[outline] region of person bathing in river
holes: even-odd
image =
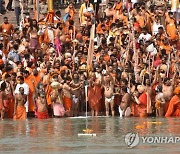
[[[157,94],[155,98],[156,102],[155,106],[156,108],[156,116],[164,116],[164,105],[166,102],[165,103],[165,98],[163,93],[162,90],[162,86],[160,85],[158,85],[157,88],[156,92],[157,90]]]
[[[105,77],[104,75],[102,79],[103,80],[103,84],[104,92],[105,100],[106,116],[109,116],[109,105],[111,108],[111,113],[114,118],[115,113],[114,110],[114,87],[115,83],[113,78],[112,75],[111,75],[107,73]]]
[[[52,89],[53,89],[50,95],[51,95],[51,99],[53,108],[54,116],[57,117],[62,117],[64,116],[66,112],[63,105],[62,94],[62,87],[63,87],[59,82],[55,81],[54,80],[51,84]]]
[[[72,116],[76,116],[78,115],[78,111],[80,96],[81,93],[80,88],[82,85],[82,83],[80,82],[78,73],[74,73],[73,75],[73,79],[70,84],[72,88],[72,103],[73,101],[72,108]]]
[[[38,86],[41,87],[39,90],[39,92],[36,99],[37,111],[37,118],[40,119],[48,119],[49,117],[48,113],[47,104],[46,96],[45,92],[42,88],[43,84],[42,86],[42,84]]]
[[[20,120],[25,120],[26,118],[26,107],[24,106],[27,100],[27,97],[24,93],[24,88],[22,87],[20,87],[19,90],[20,93],[16,94],[15,97],[14,113],[14,115],[13,119],[15,120],[19,119]]]
[[[131,112],[130,104],[131,102],[131,96],[128,92],[128,91],[127,87],[123,86],[125,87],[122,87],[122,94],[123,96],[121,102],[119,106],[119,111],[120,117],[126,116],[130,116]]]

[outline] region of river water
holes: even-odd
[[[151,153],[166,153],[173,154],[180,153],[180,140],[178,143],[160,144],[140,143],[136,146],[132,148],[128,148],[124,140],[126,134],[131,132],[140,134],[138,136],[167,136],[180,137],[180,118],[137,118],[133,117],[121,119],[118,117],[88,117],[88,128],[93,130],[93,133],[96,133],[97,136],[78,136],[78,133],[83,133],[83,131],[86,127],[86,122],[87,122],[85,118],[67,118],[53,119],[43,120],[33,119],[29,119],[25,121],[20,121],[6,120],[0,121],[0,153],[44,153],[75,153],[79,154],[98,153],[144,153],[142,154]]]

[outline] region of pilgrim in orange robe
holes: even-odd
[[[147,95],[145,92],[141,94],[138,99],[140,102],[140,104],[138,106],[138,113],[140,117],[143,117],[147,115],[147,102],[148,100]]]
[[[102,93],[101,86],[92,86],[94,87],[89,87],[88,90],[88,99],[90,106],[91,109],[96,111],[100,111],[101,109],[101,105]]]
[[[174,95],[171,100],[170,100],[168,109],[165,115],[165,117],[176,116],[180,117],[180,97],[179,97],[176,95]]]
[[[168,24],[167,23],[166,30],[167,28],[167,33],[171,41],[172,40],[177,40],[178,38],[176,27],[176,25],[172,22]]]
[[[33,75],[29,75],[26,79],[25,77],[25,83],[28,84],[29,88],[28,103],[29,101],[29,110],[27,111],[31,112],[34,111],[34,105],[33,98],[33,94],[35,90],[35,85],[37,85],[35,77]]]
[[[122,14],[123,4],[123,2],[120,2],[116,4],[114,9],[115,9],[117,14]]]

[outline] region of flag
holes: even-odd
[[[87,68],[90,69],[91,69],[92,65],[93,56],[94,50],[94,40],[95,28],[95,24],[93,24],[90,31],[90,39],[88,51],[87,64]]]

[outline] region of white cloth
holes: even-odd
[[[3,62],[6,63],[7,60],[5,55],[2,50],[0,50],[0,54],[2,57]]]
[[[153,35],[156,35],[158,32],[158,28],[161,27],[165,27],[159,23],[154,22],[152,27]]]
[[[128,106],[125,112],[125,115],[124,116],[126,117],[130,116],[131,112],[131,108],[129,107]],[[119,111],[120,117],[123,117],[123,110],[122,111],[119,105]]]
[[[54,43],[54,31],[52,29],[48,29],[48,36],[50,40],[51,43]]]
[[[24,88],[24,95],[25,93],[28,97],[29,93],[29,86],[25,83],[21,84],[17,84],[14,92],[15,94],[19,94],[20,93],[19,88],[22,87]],[[28,103],[28,98],[25,104],[26,110],[26,112],[28,112],[28,108],[29,104]]]
[[[149,41],[150,40],[152,36],[148,33],[146,35],[143,33],[141,33],[138,39],[138,42],[141,40]]]
[[[151,53],[151,55],[156,55],[157,54],[157,50],[154,46],[153,43],[149,45],[146,49],[147,51]]]

